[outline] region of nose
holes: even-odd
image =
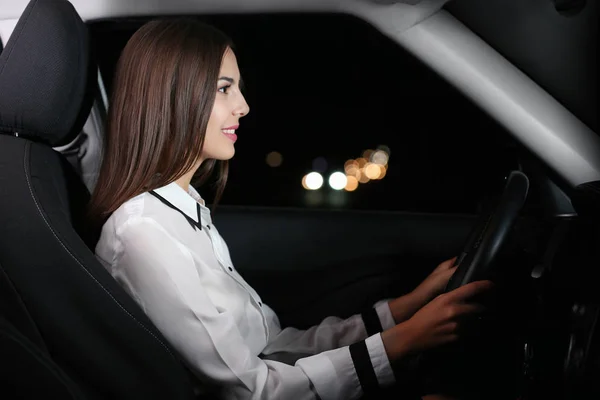
[[[245,116],[249,113],[250,109],[243,95],[240,92],[240,97],[237,105],[234,110],[234,115],[241,117]]]

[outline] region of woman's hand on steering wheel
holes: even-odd
[[[439,264],[417,288],[413,291],[417,296],[423,300],[423,306],[436,297],[444,292],[449,280],[456,270],[457,266],[455,264],[457,257],[454,257]]]
[[[411,318],[383,332],[382,337],[386,351],[391,361],[410,354],[419,353],[457,340],[460,336],[462,323],[467,319],[482,312],[485,307],[472,300],[476,296],[489,291],[493,286],[492,281],[475,281],[460,287],[450,292],[439,295],[414,314]]]
[[[450,278],[456,269],[455,262],[458,257],[454,257],[441,263],[411,292],[405,295],[390,301],[389,306],[395,321],[397,324],[407,320],[416,312],[433,299],[444,292],[444,290]]]

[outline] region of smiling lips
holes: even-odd
[[[239,127],[239,125],[236,125],[232,126],[225,128],[222,129],[222,133],[231,140],[235,143],[236,139],[237,141],[237,136],[235,133],[235,132]]]

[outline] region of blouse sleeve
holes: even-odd
[[[389,381],[390,368],[379,333],[349,346],[345,346],[299,359],[292,365],[273,360],[263,359],[251,352],[230,313],[218,311],[204,289],[189,251],[151,218],[141,218],[130,222],[118,232],[120,251],[111,270],[114,276],[143,308],[145,312],[194,373],[201,379],[209,382],[218,387],[222,397],[228,399],[320,399],[324,400],[355,399]]]
[[[274,356],[278,354],[295,354],[297,358],[306,355],[312,355],[317,353],[350,345],[379,333],[395,325],[387,300],[382,300],[369,309],[360,314],[356,314],[346,319],[330,316],[322,320],[319,324],[303,330],[292,327],[281,328],[279,320],[274,311],[266,305],[262,306],[269,325],[269,341],[263,352],[264,355]]]

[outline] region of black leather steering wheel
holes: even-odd
[[[447,292],[474,281],[488,279],[493,276],[494,270],[493,262],[526,200],[529,188],[529,181],[526,175],[519,171],[512,171],[509,175],[503,192],[491,213],[486,213],[478,220],[470,234],[463,251],[455,263],[458,267],[448,283],[445,291]]]

